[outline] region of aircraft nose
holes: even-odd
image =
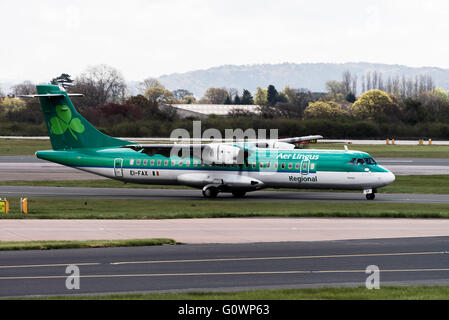
[[[390,184],[394,182],[395,180],[395,176],[392,172],[388,172],[384,178],[384,180],[386,184]]]

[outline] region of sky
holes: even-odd
[[[449,68],[449,43],[447,39],[449,32],[449,1],[415,0],[341,0],[277,1],[254,0],[127,0],[49,1],[0,0],[0,80],[18,80],[47,81],[63,72],[76,76],[83,72],[91,65],[106,64],[118,69],[128,81],[132,80],[139,81],[149,77],[157,77],[164,74],[179,73],[228,64],[238,64],[329,62],[333,63],[356,62],[368,62]]]

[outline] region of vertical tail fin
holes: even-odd
[[[85,148],[106,147],[121,146],[135,143],[111,137],[100,132],[90,123],[77,112],[72,103],[67,92],[55,85],[37,85],[37,97],[39,97],[51,143],[54,150],[62,150],[78,148]]]

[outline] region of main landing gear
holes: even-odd
[[[366,199],[369,200],[374,200],[375,198],[375,193],[368,193],[370,194],[366,194]]]
[[[213,185],[207,185],[209,186],[205,186],[202,190],[203,197],[209,199],[216,198],[219,192],[231,192],[234,197],[237,198],[241,198],[245,197],[246,193],[246,191],[242,190],[233,190],[225,189],[219,186]]]
[[[366,199],[369,200],[374,200],[375,198],[375,193],[378,191],[375,189],[367,189],[365,190],[364,191],[365,196],[366,194]]]

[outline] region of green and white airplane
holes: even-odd
[[[377,188],[391,184],[395,179],[394,174],[380,165],[367,153],[349,150],[325,150],[295,149],[295,143],[304,143],[323,137],[313,136],[251,142],[214,143],[206,144],[140,144],[108,136],[99,131],[76,111],[69,97],[77,94],[69,94],[61,87],[54,85],[37,85],[37,94],[26,97],[39,97],[53,150],[38,151],[35,155],[39,158],[124,182],[160,185],[184,185],[201,189],[204,197],[213,198],[220,193],[231,193],[236,197],[242,197],[248,192],[268,188],[288,188],[362,190],[369,201],[374,199]]]

